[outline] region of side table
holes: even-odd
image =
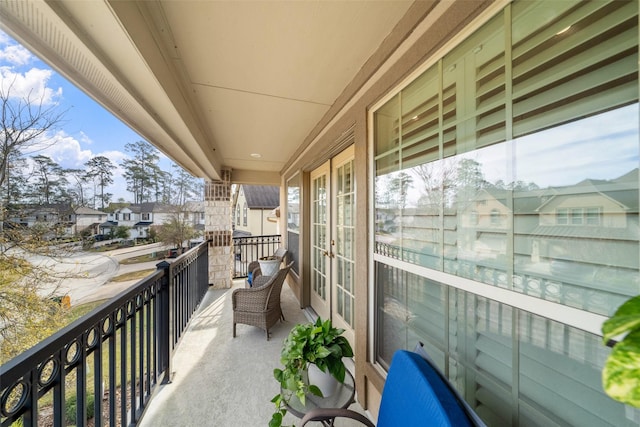
[[[305,400],[305,406],[289,391],[281,389],[281,394],[288,397],[286,403],[287,410],[299,418],[303,418],[310,410],[317,408],[346,408],[354,402],[355,390],[355,383],[354,378],[350,372],[346,369],[345,379],[343,383],[338,385],[335,392],[330,397],[321,397],[311,394],[307,394]],[[326,426],[333,426],[333,419],[329,422],[321,422]]]

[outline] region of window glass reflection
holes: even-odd
[[[560,303],[608,315],[628,296],[637,294],[640,284],[638,277],[639,264],[638,191],[638,104],[628,106],[520,138],[515,141],[515,175],[518,182],[527,182],[531,190],[524,189],[514,192],[515,219],[514,232],[517,243],[514,252],[515,265],[514,272],[520,284],[529,282],[534,275],[539,285],[534,289],[524,286],[521,291],[544,295],[549,284],[560,287]]]

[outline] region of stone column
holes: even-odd
[[[232,239],[231,170],[222,170],[222,181],[206,181],[204,198],[205,208],[205,239],[209,241],[209,284],[216,288],[230,288],[232,284],[232,270],[233,264]]]

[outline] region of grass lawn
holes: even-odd
[[[154,261],[159,260],[165,260],[166,251],[162,251],[153,252],[149,254],[146,254],[128,258],[121,261],[120,260],[120,264],[125,264],[125,265],[138,263]]]
[[[157,270],[153,267],[152,269],[148,269],[127,273],[113,277],[110,281],[121,282],[131,280],[141,279],[151,274]]]
[[[86,382],[86,388],[87,396],[90,396],[87,409],[90,420],[93,416],[93,398],[95,382],[94,377],[95,372],[94,367],[95,355],[88,355],[86,362],[87,373]],[[75,404],[76,396],[74,383],[75,381],[75,371],[72,371],[66,375],[68,383],[66,387],[66,404],[65,413],[72,415],[71,421],[68,425],[73,426],[75,421]],[[79,318],[87,314],[109,300],[105,299],[72,307],[68,314],[68,322],[70,323]],[[115,371],[116,389],[120,387],[122,378],[120,374],[120,370],[122,365],[122,355],[120,350],[122,342],[122,332],[118,331],[114,340],[115,346],[113,356],[115,359]],[[110,351],[109,340],[102,343],[103,372],[102,373],[103,385],[109,393],[109,369],[107,365]],[[125,358],[128,366],[126,374],[126,381],[128,385],[131,380],[131,374],[130,370],[131,356],[130,338],[132,323],[131,319],[127,321],[127,332],[124,338],[128,345],[127,346]],[[38,404],[42,413],[48,413],[53,403],[53,395],[51,390],[38,400]],[[145,331],[148,325],[141,326],[139,319],[135,323],[137,328],[143,327]],[[137,365],[136,372],[139,367],[139,361],[136,359],[134,363]],[[112,390],[110,392],[115,394],[120,391]],[[11,427],[17,427],[21,424],[15,424]],[[137,329],[136,336],[139,332],[139,329]],[[107,404],[106,400],[103,405]]]

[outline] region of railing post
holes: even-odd
[[[162,261],[156,265],[157,269],[164,271],[158,292],[159,298],[159,308],[156,319],[157,317],[159,336],[157,337],[158,347],[158,366],[161,373],[163,369],[165,373],[162,383],[171,383],[171,330],[170,326],[171,322],[171,295],[170,284],[171,280],[170,273],[170,263],[166,261]]]

